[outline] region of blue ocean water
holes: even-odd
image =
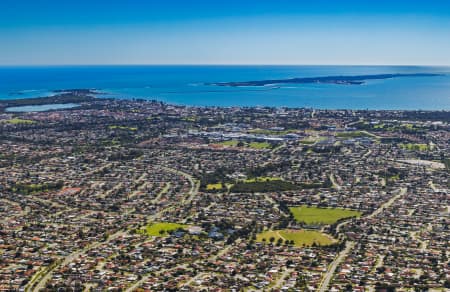
[[[34,97],[49,95],[56,89],[94,88],[103,92],[103,97],[126,98],[139,98],[154,99],[175,104],[202,106],[266,106],[305,107],[335,109],[399,109],[450,110],[450,67],[388,66],[57,66],[53,67],[0,67],[0,99],[8,99]],[[246,81],[303,77],[319,77],[324,76],[385,74],[405,73],[443,73],[443,76],[425,77],[406,77],[382,80],[373,80],[361,85],[313,84],[293,84],[277,86],[253,87],[222,87],[204,84],[211,82]]]

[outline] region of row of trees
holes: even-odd
[[[231,192],[238,193],[245,193],[266,192],[284,191],[295,190],[300,187],[292,183],[281,180],[265,180],[267,181],[245,182],[240,182],[236,184],[231,187]]]
[[[34,193],[44,192],[61,189],[63,187],[64,183],[63,181],[58,181],[56,182],[49,183],[33,184],[23,184],[19,183],[12,186],[10,190],[13,192],[19,193],[24,195],[28,195]]]

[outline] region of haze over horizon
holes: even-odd
[[[36,1],[21,1],[5,0],[0,3],[0,65],[141,65],[182,65],[186,64],[209,65],[219,64],[224,65],[242,64],[255,65],[420,65],[450,66],[450,39],[448,35],[450,27],[450,2],[434,1],[367,1],[344,0],[340,1],[249,1],[242,3],[236,0],[217,3],[201,0],[187,1],[130,1],[82,0],[70,3],[50,0]]]

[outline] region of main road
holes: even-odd
[[[324,292],[328,291],[328,287],[331,280],[339,264],[346,258],[348,254],[354,246],[355,244],[354,242],[348,241],[345,248],[340,252],[332,263],[329,267],[319,287],[319,292]]]
[[[347,241],[346,246],[337,256],[331,264],[328,269],[321,282],[319,286],[319,292],[326,292],[338,266],[347,256],[354,246],[356,242]],[[376,216],[392,205],[394,202],[407,193],[407,188],[401,188],[395,191],[399,193],[392,197],[386,202],[384,203],[372,213],[366,216],[362,217],[363,218],[368,219],[372,218]],[[341,227],[352,221],[350,219],[339,224],[336,228],[336,232],[339,234]]]

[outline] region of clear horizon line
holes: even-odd
[[[354,66],[367,67],[371,66],[390,67],[450,67],[450,64],[436,65],[438,64],[350,64],[334,64],[332,63],[328,64],[294,63],[290,64],[284,63],[265,63],[232,63],[234,64],[226,63],[116,63],[102,64],[98,63],[86,64],[72,64],[67,64],[0,64],[0,67],[77,67],[100,66],[169,66],[231,66],[299,66]]]

